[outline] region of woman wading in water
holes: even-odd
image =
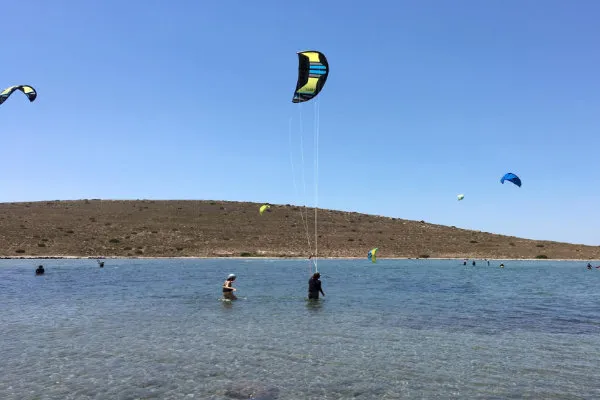
[[[238,298],[234,295],[234,291],[237,289],[232,287],[233,280],[234,282],[236,278],[235,274],[229,274],[229,275],[223,285],[223,296],[225,299],[234,300]]]

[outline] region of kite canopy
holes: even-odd
[[[299,58],[298,77],[297,83],[292,102],[297,103],[308,101],[317,96],[324,86],[329,72],[329,66],[325,55],[317,51],[304,51],[297,53]]]
[[[457,197],[458,201],[463,200],[464,198],[464,194],[459,194]]]
[[[379,248],[372,248],[368,253],[368,259],[372,261],[372,263],[375,263],[376,261],[376,253],[378,249]]]
[[[519,187],[521,187],[521,181],[519,177],[513,173],[509,173],[506,173],[501,179],[500,181],[503,185],[505,180],[509,181],[513,183]]]
[[[18,85],[12,86],[7,88],[0,93],[0,105],[6,101],[11,94],[17,90],[19,90],[26,95],[30,102],[32,102],[37,98],[37,93],[34,88],[28,85]]]
[[[263,205],[259,208],[259,212],[261,216],[267,209],[270,209],[270,205],[266,204]]]

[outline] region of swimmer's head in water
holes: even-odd
[[[236,275],[234,274],[229,274],[227,278],[227,280],[234,280],[236,279]]]

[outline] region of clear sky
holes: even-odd
[[[0,86],[31,84],[39,91],[38,99],[30,104],[19,91],[0,106],[2,202],[92,198],[115,199],[216,199],[313,205],[313,145],[315,102],[319,108],[318,204],[322,207],[384,215],[530,238],[600,245],[600,51],[600,2],[594,0],[382,1],[254,1],[142,0],[64,1],[32,0],[1,2],[2,23]],[[297,79],[298,51],[316,49],[326,54],[331,70],[324,89],[315,101],[298,105],[291,102]],[[302,194],[300,127],[304,129],[306,198]],[[506,171],[520,175],[523,187],[498,182]],[[294,162],[296,193],[290,156]]]

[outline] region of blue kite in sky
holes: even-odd
[[[505,180],[510,181],[519,187],[521,187],[521,180],[518,176],[513,173],[509,173],[511,172],[507,173],[501,178],[502,179],[500,181],[503,185]]]

